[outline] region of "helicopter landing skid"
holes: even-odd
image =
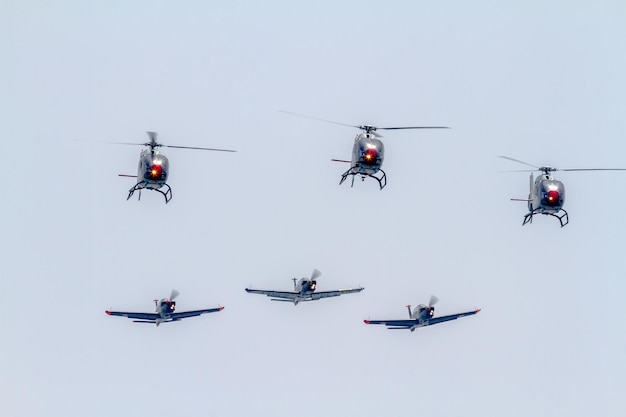
[[[540,214],[552,216],[558,219],[560,223],[561,227],[563,227],[569,223],[568,213],[565,210],[561,209],[557,213],[541,212],[539,210],[535,210],[525,215],[522,226],[526,225],[528,223],[532,223],[532,219],[535,214]]]
[[[163,187],[167,189],[164,191],[160,189],[150,188],[150,189],[158,192],[162,194],[165,199],[167,205],[172,198],[172,191],[169,185],[165,183]],[[141,190],[146,188],[144,182],[139,182],[129,190],[129,193],[127,199],[128,200],[131,198],[135,191],[139,191],[139,201],[141,197]]]
[[[383,174],[379,177],[378,177],[373,174],[365,174],[355,171],[355,167],[351,167],[351,168],[342,174],[341,179],[339,185],[340,185],[346,180],[348,176],[352,176],[351,186],[352,188],[354,184],[354,180],[356,175],[360,175],[363,182],[366,177],[370,177],[378,181],[381,191],[387,184],[386,177],[386,173],[381,169],[378,170]]]

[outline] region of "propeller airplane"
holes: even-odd
[[[119,174],[119,176],[126,177],[137,178],[137,182],[129,191],[127,200],[131,198],[135,191],[139,191],[138,197],[140,201],[142,189],[154,190],[162,194],[165,198],[166,204],[170,201],[172,197],[171,187],[167,184],[167,180],[169,172],[169,162],[167,157],[159,152],[158,148],[162,147],[186,149],[228,152],[236,152],[235,150],[211,148],[167,145],[156,142],[157,132],[147,132],[151,141],[144,143],[108,142],[115,144],[147,146],[141,151],[138,166],[138,170],[137,175]]]
[[[531,223],[535,214],[540,214],[552,216],[559,220],[561,227],[563,227],[569,223],[568,213],[563,208],[565,197],[565,191],[564,184],[560,181],[556,180],[551,173],[557,171],[626,171],[626,169],[612,168],[565,168],[561,169],[547,166],[538,166],[506,156],[499,156],[502,158],[535,168],[532,170],[516,170],[507,172],[530,172],[530,189],[528,199],[514,198],[510,200],[515,201],[528,202],[528,213],[524,215],[522,226]],[[535,179],[533,175],[534,170],[542,173]]]
[[[388,329],[407,329],[413,332],[418,328],[428,326],[453,320],[463,317],[473,315],[481,311],[480,308],[472,311],[438,317],[434,317],[435,310],[434,305],[438,302],[438,298],[433,295],[431,295],[428,305],[420,304],[412,311],[411,309],[411,305],[407,305],[408,312],[409,316],[409,320],[364,320],[364,324],[382,324],[386,325]]]
[[[381,190],[387,185],[386,174],[382,169],[384,157],[384,143],[379,139],[383,137],[376,131],[383,130],[431,129],[446,129],[449,127],[441,126],[424,126],[402,127],[378,127],[370,125],[354,125],[327,120],[291,112],[281,111],[283,113],[339,125],[360,129],[362,132],[357,134],[354,141],[351,160],[337,159],[331,159],[336,162],[350,163],[350,168],[341,175],[340,186],[349,176],[353,176],[351,186],[354,186],[354,178],[359,175],[363,182],[367,176],[376,179]]]
[[[124,312],[113,311],[109,310],[105,311],[107,315],[127,317],[127,318],[134,319],[133,322],[138,323],[145,323],[156,324],[157,328],[162,323],[179,321],[185,318],[198,316],[209,313],[218,312],[224,309],[223,306],[207,309],[180,312],[176,313],[175,310],[176,302],[173,300],[180,294],[177,290],[173,289],[169,298],[163,298],[159,300],[155,299],[155,313],[146,313]]]
[[[293,302],[295,306],[301,301],[311,301],[318,300],[323,298],[339,296],[344,294],[357,293],[363,291],[363,287],[352,289],[353,288],[328,291],[315,292],[317,287],[317,279],[322,273],[314,268],[312,276],[299,279],[293,278],[294,286],[294,291],[259,290],[247,288],[244,290],[249,293],[267,295],[273,301],[280,301]]]

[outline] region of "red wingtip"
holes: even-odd
[[[224,309],[224,306],[220,306],[219,309],[220,311]]]
[[[370,320],[364,320],[365,325],[366,324],[370,324]]]
[[[476,312],[477,313],[481,311],[481,310],[480,308],[476,309],[475,313]]]
[[[111,315],[111,311],[107,310],[104,312],[108,315]]]

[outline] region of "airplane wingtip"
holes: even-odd
[[[481,310],[482,309],[478,308],[474,311],[477,313],[481,311]]]
[[[366,324],[370,324],[370,320],[364,320],[365,325]]]
[[[224,308],[225,307],[220,305],[219,308],[219,309],[221,312]]]
[[[110,310],[106,310],[105,312],[107,315],[111,315],[111,311]]]

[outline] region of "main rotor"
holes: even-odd
[[[146,132],[150,138],[150,142],[142,143],[115,142],[105,142],[108,143],[126,145],[132,145],[145,146],[150,148],[153,153],[156,148],[162,147],[183,149],[206,150],[211,151],[236,152],[236,150],[224,149],[216,148],[194,147],[187,146],[167,145],[161,144],[156,141],[157,136],[157,132],[148,131]]]
[[[353,125],[345,123],[328,120],[310,116],[281,110],[280,112],[301,117],[324,122],[343,126],[356,128],[361,130],[368,134],[372,134],[379,137],[383,137],[375,131],[379,130],[393,130],[416,129],[439,129],[450,128],[443,126],[421,126],[399,127],[380,127],[369,125]]]
[[[559,168],[547,166],[538,166],[516,159],[506,156],[498,156],[501,158],[509,160],[525,165],[535,168],[531,170],[530,169],[522,170],[513,170],[508,172],[525,172],[540,171],[547,175],[551,172],[562,171],[622,171],[626,170],[621,168]]]

